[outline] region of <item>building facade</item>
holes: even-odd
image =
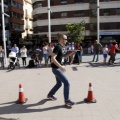
[[[52,14],[51,12],[51,30],[52,40],[54,40],[54,37],[59,33],[67,33],[66,25],[68,22],[73,23],[78,23],[82,21],[85,21],[86,25],[85,24],[85,29],[86,29],[84,34],[86,42],[87,41],[92,41],[97,39],[97,5],[96,0],[50,0]],[[119,40],[120,36],[120,1],[118,0],[100,0],[100,41],[103,43],[109,42],[109,40],[114,39],[115,39]],[[33,20],[34,36],[38,37],[39,39],[43,37],[48,37],[48,19],[47,0],[32,0],[33,4]]]
[[[33,23],[32,12],[33,10],[32,5],[32,1],[30,0],[24,0],[24,7],[23,5],[24,13],[24,32],[22,34],[22,38],[26,40],[28,40],[32,39],[33,29]]]
[[[9,18],[5,16],[5,26],[6,40],[8,49],[10,47],[12,47],[10,46],[14,43],[19,44],[19,39],[22,38],[21,34],[24,30],[23,28],[24,22],[23,17],[24,13],[23,8],[23,0],[4,0],[4,12],[8,14],[9,15],[11,16]],[[0,36],[2,41],[2,17],[2,16],[0,17],[1,25],[1,29]],[[2,42],[1,40],[1,44],[2,44]]]
[[[5,29],[6,31],[5,32],[6,36],[5,34],[6,40],[9,40],[9,36],[8,38],[9,34],[10,27],[9,24],[9,18],[5,16]],[[2,36],[2,17],[1,4],[1,0],[0,1],[0,14],[1,12],[0,17],[0,45],[4,44],[3,43]],[[9,14],[8,5],[8,1],[6,0],[4,0],[4,12],[8,14]]]

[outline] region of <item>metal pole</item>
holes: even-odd
[[[51,43],[51,26],[50,13],[51,12],[50,5],[50,0],[48,0],[48,31],[49,39],[49,43]]]
[[[99,0],[97,0],[97,39],[99,43],[100,41],[100,9]]]
[[[6,46],[5,33],[5,25],[4,12],[4,5],[3,0],[1,0],[1,5],[2,17],[2,26],[3,38],[4,45],[5,57],[5,64],[7,64],[7,57]]]

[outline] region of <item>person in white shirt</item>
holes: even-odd
[[[45,42],[43,45],[43,55],[45,62],[45,66],[49,65],[48,64],[48,44]]]
[[[23,67],[25,65],[26,67],[26,62],[27,54],[27,50],[25,46],[23,44],[23,46],[20,50],[22,60],[23,64]]]
[[[106,61],[108,53],[108,49],[107,44],[103,47],[103,56],[104,58],[103,63],[106,64]]]
[[[49,42],[48,51],[48,62],[50,59],[50,64],[51,62],[51,57],[53,52],[53,48]]]

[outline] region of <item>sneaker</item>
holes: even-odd
[[[76,104],[76,103],[70,100],[69,100],[65,102],[65,105],[69,107],[71,107]]]
[[[57,100],[57,98],[52,95],[50,97],[48,94],[47,98],[51,100]]]

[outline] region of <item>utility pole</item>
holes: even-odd
[[[5,16],[4,11],[4,4],[3,0],[1,0],[1,4],[2,18],[2,33],[4,34],[2,34],[4,46],[5,56],[5,64],[7,64],[7,57],[6,46],[5,33],[5,23],[4,14]]]
[[[100,41],[100,7],[99,0],[97,0],[97,39],[99,43]]]
[[[49,43],[51,43],[51,21],[50,18],[51,20],[50,15],[51,11],[50,6],[50,0],[48,0],[48,31],[49,39]]]

